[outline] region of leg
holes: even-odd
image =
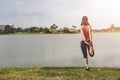
[[[87,72],[88,71],[90,70],[88,63],[88,58],[84,58],[84,61]]]
[[[81,48],[83,55],[84,59],[84,63],[86,67],[86,70],[89,69],[88,63],[87,52],[87,45],[83,42],[85,41],[81,41]]]
[[[83,55],[84,58],[87,58],[87,46],[84,41],[81,41],[81,48]]]
[[[92,42],[91,41],[89,46],[87,46],[89,55],[92,57],[94,56],[94,51]],[[89,41],[88,40],[88,42],[89,42]]]
[[[84,58],[84,63],[86,67],[88,64],[88,58]]]

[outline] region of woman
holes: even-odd
[[[82,39],[81,42],[81,48],[83,55],[84,59],[84,63],[87,71],[88,70],[89,72],[90,69],[88,63],[87,51],[88,49],[88,53],[90,50],[91,47],[92,49],[92,30],[91,32],[92,29],[88,21],[88,20],[87,16],[83,16],[82,19],[80,28],[81,32]],[[90,54],[91,53],[89,53],[89,54]]]

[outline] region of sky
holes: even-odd
[[[43,27],[49,27],[53,24],[55,24],[59,27],[71,27],[74,25],[79,27],[83,16],[88,16],[89,22],[94,29],[108,28],[109,27],[113,24],[117,27],[119,27],[120,25],[120,0],[0,0],[0,25],[8,24],[12,24],[16,27],[23,27],[21,28],[28,27],[36,26]]]

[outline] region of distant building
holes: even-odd
[[[109,28],[103,29],[96,30],[98,29],[92,31],[97,32],[120,32],[120,27],[116,27],[112,24]]]
[[[112,27],[108,28],[108,31],[111,32],[120,32],[120,27],[116,27],[110,26]]]
[[[0,25],[0,29],[3,30],[4,30],[6,25]],[[12,27],[14,27],[14,25],[12,24],[6,24],[9,25]]]
[[[0,25],[0,29],[3,30],[4,30],[4,29],[6,25]]]

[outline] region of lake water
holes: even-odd
[[[81,52],[80,45],[80,41],[81,35],[79,34],[46,34],[42,35],[38,34],[39,35],[0,35],[0,67],[35,67],[52,66],[56,67],[57,66],[61,67],[68,66],[84,66],[83,60],[83,56]],[[120,68],[120,33],[94,33],[93,36],[93,41],[95,52],[95,56],[93,57],[89,57],[89,62],[90,66],[95,67],[116,67]]]

